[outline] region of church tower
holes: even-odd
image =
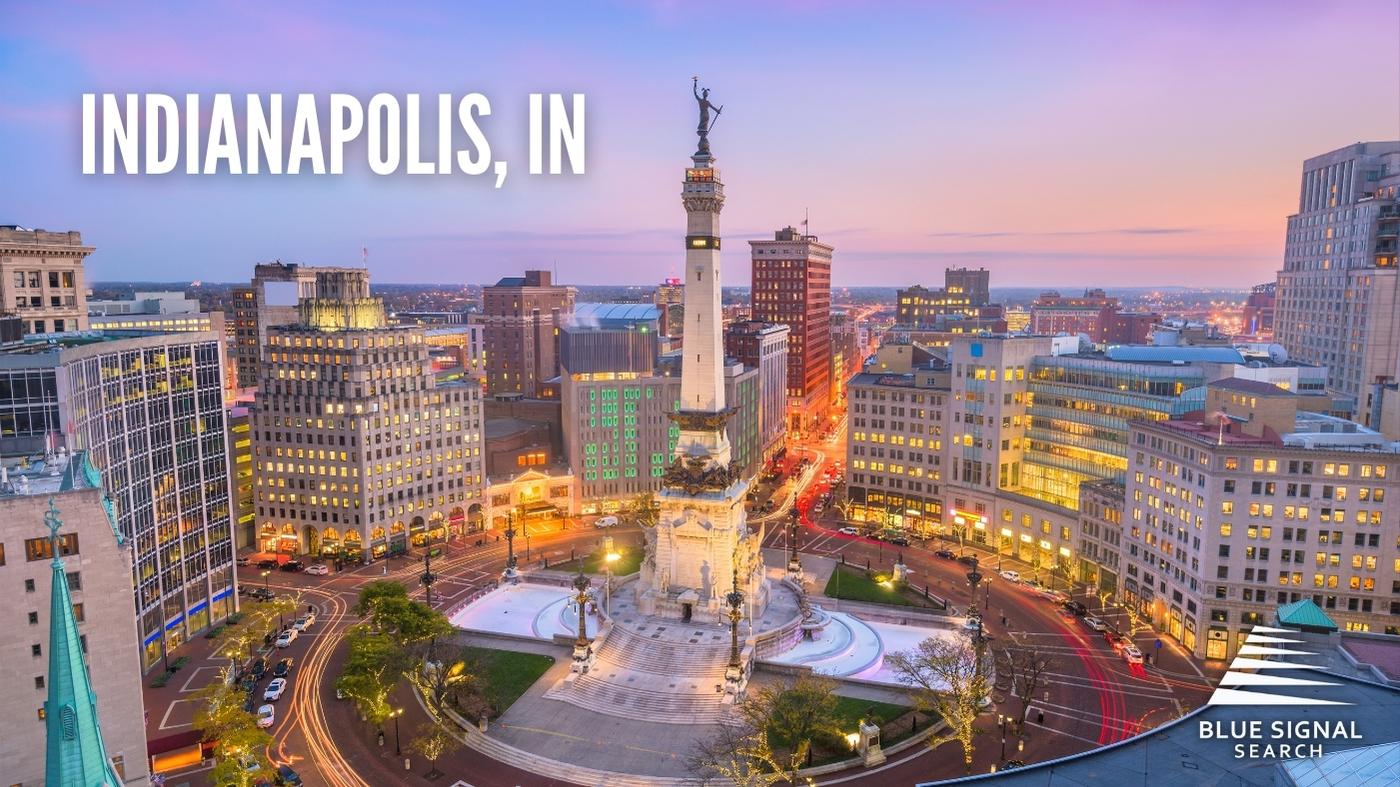
[[[671,466],[667,469],[658,499],[660,509],[657,526],[648,531],[647,557],[638,586],[640,611],[691,620],[721,622],[726,614],[724,596],[735,590],[743,592],[749,610],[761,611],[768,601],[760,552],[761,532],[749,533],[744,505],[749,483],[731,463],[731,449],[724,426],[735,411],[725,403],[721,295],[721,244],[719,216],[724,202],[724,188],[707,140],[709,101],[696,95],[701,104],[700,145],[685,172],[681,197],[687,216],[683,280],[685,318],[680,399],[672,416],[680,431]]]

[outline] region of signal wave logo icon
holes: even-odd
[[[1261,626],[1254,626],[1209,700],[1208,705],[1285,706],[1318,705],[1351,705],[1352,703],[1268,693],[1267,687],[1302,687],[1339,685],[1333,682],[1268,674],[1272,670],[1319,670],[1318,666],[1294,662],[1294,658],[1318,655],[1314,652],[1294,649],[1290,645],[1300,644],[1305,641],[1279,635],[1297,635],[1294,630]],[[1247,690],[1234,687],[1248,687],[1261,690]],[[1258,672],[1243,672],[1247,669]]]

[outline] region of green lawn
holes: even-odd
[[[842,696],[838,696],[838,701],[835,711],[841,729],[854,733],[861,718],[873,718],[882,727],[897,719],[903,719],[897,728],[882,731],[881,745],[886,747],[913,734],[909,722],[912,707]],[[825,743],[816,747],[811,765],[818,766],[846,760],[856,756],[842,744]],[[922,730],[929,723],[921,714],[917,729]]]
[[[601,574],[605,573],[602,550],[600,549],[578,559],[556,564],[551,564],[549,568],[553,570],[570,572],[577,571],[581,562],[585,573],[594,574]],[[630,548],[624,547],[613,550],[620,556],[612,565],[613,576],[625,576],[639,572],[643,556],[641,548]]]
[[[464,648],[465,656],[479,663],[484,672],[487,695],[495,717],[503,713],[541,677],[554,663],[553,657],[537,654],[476,647]]]
[[[844,566],[836,566],[823,592],[827,597],[849,600],[908,606],[933,607],[937,606],[930,600],[926,600],[910,591],[885,586],[875,581],[862,570]]]
[[[905,706],[893,704],[843,696],[838,696],[838,702],[836,708],[836,714],[841,721],[843,729],[854,730],[858,721],[873,709],[873,717],[882,725],[907,713],[911,709]]]

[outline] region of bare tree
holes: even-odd
[[[1032,701],[1036,694],[1044,685],[1047,674],[1059,667],[1054,657],[1031,648],[1020,647],[1006,650],[1006,658],[1009,669],[1013,694],[1021,700],[1021,706],[1018,727],[1023,728]]]
[[[988,679],[979,654],[972,644],[962,639],[932,637],[924,640],[913,650],[897,652],[888,657],[887,661],[900,682],[910,687],[915,707],[920,711],[937,713],[948,726],[948,733],[930,738],[930,747],[936,747],[955,740],[961,746],[966,771],[970,773],[972,769],[975,736],[982,731],[975,724],[989,690]]]
[[[430,722],[425,722],[419,726],[414,738],[409,743],[409,748],[430,760],[431,768],[425,778],[432,779],[440,776],[442,772],[437,769],[436,762],[443,756],[452,754],[462,746],[461,741],[441,726]]]
[[[688,759],[687,767],[698,785],[732,785],[736,787],[769,787],[779,783],[814,785],[814,780],[796,775],[802,759],[799,755],[783,759],[774,753],[764,729],[754,727],[742,718],[721,723],[713,737],[699,741]]]

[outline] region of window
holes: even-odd
[[[30,611],[28,614],[28,621],[30,625],[37,625],[39,622],[39,617],[37,611]]]
[[[29,562],[53,558],[52,542],[51,538],[35,538],[25,540],[26,558]],[[64,534],[59,537],[61,555],[66,556],[78,553],[78,541],[77,534]]]
[[[42,649],[40,644],[36,643],[31,645],[31,653],[33,657],[38,657],[42,656]]]
[[[35,690],[43,690],[45,687],[45,680],[43,676],[37,676],[34,678]]]
[[[35,580],[31,578],[25,580],[25,591],[29,593],[33,593],[36,589],[35,584]]]

